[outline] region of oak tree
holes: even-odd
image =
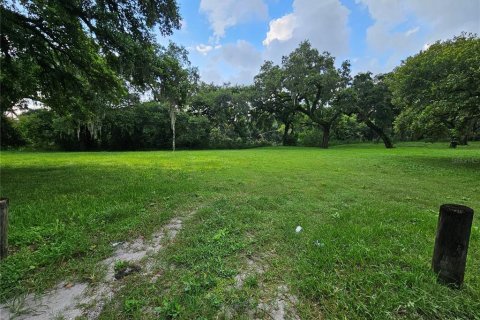
[[[0,100],[0,110],[3,114],[27,99],[43,102],[51,108],[60,112],[70,109],[93,108],[97,101],[115,103],[129,90],[133,88],[145,89],[152,72],[150,67],[155,60],[155,29],[162,35],[169,35],[175,29],[180,27],[179,11],[175,0],[91,0],[57,1],[25,0],[21,1],[7,0],[1,2],[0,12],[1,16],[0,85],[2,89]]]

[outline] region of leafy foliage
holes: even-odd
[[[162,35],[168,35],[181,24],[177,6],[175,0],[127,0],[115,1],[109,0],[87,1],[47,1],[31,0],[18,2],[12,0],[1,2],[1,71],[0,84],[2,88],[0,107],[2,113],[9,110],[27,98],[43,102],[53,109],[60,110],[82,108],[91,108],[108,103],[117,103],[127,90],[127,86],[144,88],[152,76],[150,67],[155,60],[155,48],[153,28],[158,27]]]
[[[177,109],[183,107],[186,103],[197,83],[199,76],[196,68],[191,68],[188,58],[188,53],[183,47],[179,47],[171,42],[167,50],[161,53],[157,57],[157,63],[155,66],[154,73],[156,77],[151,86],[154,97],[157,101],[162,100],[166,102],[170,108],[170,117],[172,133],[172,148],[175,152],[176,134],[176,117]]]
[[[388,134],[391,130],[393,121],[397,113],[396,109],[391,102],[391,93],[385,82],[385,76],[381,75],[374,77],[369,72],[357,74],[354,78],[351,87],[344,91],[339,98],[345,105],[345,109],[348,113],[355,114],[358,121],[365,123],[372,131],[382,139],[387,148],[392,148],[393,144]]]
[[[23,145],[26,143],[22,137],[17,127],[16,121],[2,115],[0,118],[0,147],[3,149],[11,147],[18,147]]]
[[[293,128],[293,124],[296,112],[295,111],[295,105],[287,91],[284,88],[286,77],[286,72],[280,66],[274,65],[272,61],[266,61],[262,66],[259,73],[255,78],[255,88],[258,94],[257,95],[255,101],[257,108],[273,115],[277,121],[283,123],[284,127],[284,131],[282,141],[283,145],[295,144],[292,138]]]
[[[307,41],[305,41],[287,57],[284,57],[282,63],[287,74],[285,86],[290,93],[297,109],[299,111],[308,116],[312,122],[319,125],[323,131],[323,135],[321,147],[328,148],[330,130],[333,124],[342,113],[341,106],[336,103],[335,99],[340,89],[346,87],[350,79],[350,65],[348,61],[343,62],[340,69],[336,69],[334,65],[335,58],[327,52],[321,54]]]
[[[251,87],[247,87],[231,86],[231,87],[202,84],[199,88],[197,94],[193,97],[189,111],[196,115],[204,116],[208,119],[212,126],[211,139],[211,144],[217,147],[226,148],[248,146],[254,145],[256,141],[261,143],[264,137],[264,133],[262,129],[266,126],[267,130],[271,129],[271,124],[263,118],[263,114],[256,112],[252,103],[254,92]]]
[[[480,40],[477,36],[464,34],[451,40],[436,42],[426,50],[406,59],[392,74],[390,85],[392,90],[394,103],[401,107],[402,111],[396,122],[397,131],[410,132],[413,138],[442,136],[448,133],[454,140],[461,137],[468,138],[478,124],[480,117]]]
[[[80,46],[78,38],[69,48],[87,65],[85,69],[56,52],[56,59],[65,68],[52,83],[42,78],[37,61],[10,50],[2,50],[2,78],[9,92],[1,97],[3,105],[12,105],[8,101],[17,101],[28,89],[35,93],[31,98],[40,99],[48,104],[48,109],[19,116],[19,122],[3,119],[2,146],[17,146],[25,142],[35,148],[57,148],[71,150],[115,149],[120,150],[143,149],[163,149],[177,144],[181,148],[239,148],[270,144],[321,146],[327,148],[332,137],[334,142],[382,140],[387,148],[393,147],[393,126],[399,139],[442,139],[448,135],[465,143],[470,139],[479,138],[480,118],[478,106],[480,63],[478,57],[479,41],[477,37],[463,35],[452,40],[435,43],[429,49],[409,58],[391,74],[375,76],[369,72],[358,74],[351,80],[348,60],[336,68],[335,59],[327,51],[321,54],[305,40],[290,55],[283,57],[281,66],[267,60],[254,79],[254,86],[215,85],[199,82],[198,70],[191,66],[186,49],[171,43],[166,47],[146,43],[143,49],[130,56],[132,64],[119,62],[134,51],[128,51],[124,57],[115,49],[104,51],[101,41],[92,36],[83,38],[86,42]],[[143,28],[143,37],[123,25],[115,34],[136,33],[124,41],[147,41],[149,28]],[[37,86],[37,82],[55,89],[49,93]],[[92,68],[98,78],[88,75],[88,68]],[[71,72],[74,76],[71,82],[63,72]],[[134,66],[139,60],[145,63],[142,69]],[[12,82],[15,72],[21,72],[22,76]],[[94,63],[88,65],[88,59],[95,59]],[[14,5],[9,14],[15,14]]]

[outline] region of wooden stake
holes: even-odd
[[[432,263],[433,272],[437,273],[439,282],[459,287],[463,283],[465,270],[467,253],[474,211],[470,208],[465,206],[452,204],[443,204],[440,209]]]
[[[8,199],[4,198],[0,198],[0,260],[2,260],[7,257],[8,251]]]

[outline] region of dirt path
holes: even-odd
[[[260,283],[260,288],[263,293],[260,301],[256,307],[256,310],[250,310],[249,315],[250,318],[259,319],[264,319],[283,320],[287,319],[296,320],[300,319],[295,310],[295,306],[298,302],[297,297],[290,293],[289,287],[284,284],[278,285],[274,290],[266,290],[265,285]],[[268,271],[268,263],[266,263],[267,257],[249,257],[247,260],[246,268],[235,277],[235,288],[239,289],[243,286],[248,276],[255,275],[261,275]],[[273,295],[266,296],[264,293],[273,291]],[[232,313],[231,309],[230,311],[227,311],[227,315]]]
[[[56,287],[42,295],[36,295],[30,294],[25,297],[15,299],[4,305],[0,305],[0,319],[5,320],[13,319],[22,320],[26,319],[39,320],[45,320],[58,317],[64,319],[74,319],[80,316],[85,316],[89,319],[97,319],[106,303],[113,298],[116,292],[123,286],[122,282],[117,280],[115,266],[118,261],[123,261],[126,265],[135,266],[130,272],[140,272],[146,276],[155,277],[151,271],[154,260],[153,255],[159,252],[170,242],[174,239],[183,226],[183,222],[197,211],[195,210],[180,218],[174,218],[148,241],[142,238],[138,238],[131,242],[112,244],[116,247],[115,254],[101,262],[107,269],[107,274],[101,282],[91,285],[84,283],[77,283],[73,284],[61,282]]]

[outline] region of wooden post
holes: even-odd
[[[465,270],[467,253],[474,211],[470,208],[462,205],[448,204],[443,204],[440,208],[435,244],[432,262],[433,271],[438,275],[438,281],[442,283],[459,287],[463,282]]]
[[[0,198],[0,260],[2,260],[7,257],[8,251],[8,199],[6,198]]]

